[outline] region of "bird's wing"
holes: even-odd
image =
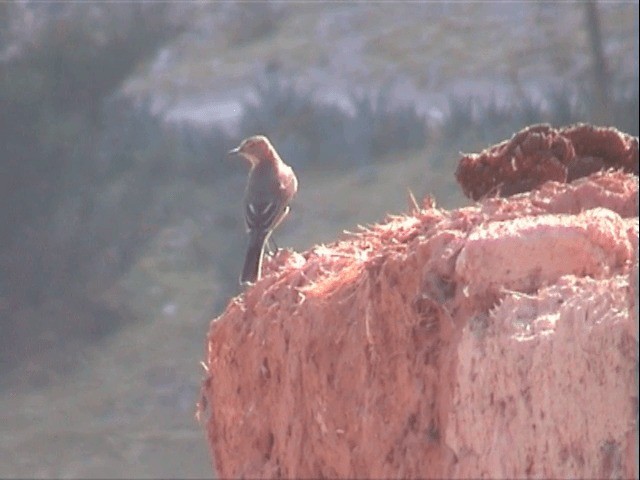
[[[250,230],[265,231],[270,229],[275,225],[282,209],[279,201],[268,201],[264,202],[260,201],[255,201],[253,202],[247,202],[245,209],[245,218],[247,226]]]

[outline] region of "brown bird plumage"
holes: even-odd
[[[290,209],[289,204],[297,191],[298,181],[291,167],[283,162],[266,136],[258,135],[243,140],[239,146],[228,153],[232,155],[239,155],[249,161],[251,165],[244,200],[244,214],[249,236],[249,242],[240,280],[240,284],[252,284],[260,279],[265,245],[273,231],[287,215]]]

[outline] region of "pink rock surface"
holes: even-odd
[[[637,478],[638,328],[632,309],[636,306],[638,233],[638,179],[634,175],[617,172],[597,173],[572,183],[547,183],[536,191],[487,201],[451,212],[427,207],[410,215],[394,217],[333,244],[303,253],[283,252],[265,266],[265,278],[231,302],[210,327],[201,413],[209,406],[205,423],[216,471],[220,477],[355,478]]]
[[[458,461],[450,472],[453,477],[519,478],[637,478],[636,433],[637,393],[634,383],[638,344],[631,334],[628,304],[628,276],[616,275],[600,280],[568,274],[532,295],[510,292],[484,317],[477,318],[464,327],[458,350],[457,381],[445,442],[456,453]]]
[[[456,275],[465,285],[473,285],[475,294],[486,295],[489,290],[510,289],[521,291],[534,291],[564,275],[587,276],[601,278],[620,268],[622,264],[634,254],[631,243],[627,235],[628,226],[622,217],[608,209],[596,208],[573,216],[554,214],[523,217],[484,223],[471,231],[456,261]]]

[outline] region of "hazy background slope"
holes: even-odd
[[[407,188],[419,198],[428,193],[447,208],[466,204],[452,178],[460,151],[479,150],[530,123],[592,121],[638,135],[638,3],[356,3],[46,3],[25,1],[0,4],[0,329],[0,477],[206,477],[212,475],[203,435],[193,418],[207,324],[239,290],[237,279],[245,244],[240,207],[246,169],[242,164],[225,162],[224,153],[246,135],[267,133],[285,160],[296,168],[301,186],[290,217],[277,234],[278,245],[302,249],[337,238],[343,231],[407,208]]]

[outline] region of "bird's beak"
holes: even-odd
[[[233,156],[238,155],[240,152],[240,147],[237,147],[233,149],[227,152],[227,158]]]

